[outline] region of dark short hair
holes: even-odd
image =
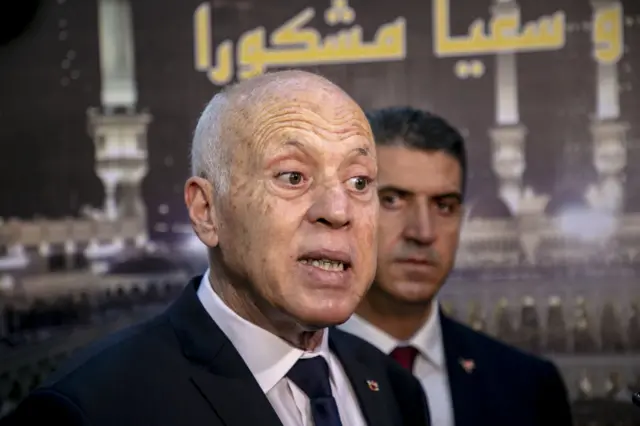
[[[392,107],[368,111],[366,115],[372,129],[376,144],[380,146],[397,146],[428,151],[443,151],[457,160],[461,169],[462,194],[466,188],[467,163],[466,152],[464,139],[458,130],[451,125],[443,118],[432,113],[406,106],[404,107]]]

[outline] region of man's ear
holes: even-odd
[[[213,201],[213,186],[209,181],[203,178],[194,176],[188,179],[185,185],[184,192],[184,196],[190,219],[194,231],[198,237],[207,247],[212,248],[217,246],[219,242],[218,229],[219,229],[216,211]]]

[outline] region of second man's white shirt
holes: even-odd
[[[454,426],[454,417],[444,349],[438,304],[434,303],[430,316],[426,322],[410,340],[406,342],[400,341],[374,326],[355,314],[345,323],[339,327],[343,331],[350,333],[367,341],[385,353],[390,354],[396,347],[410,345],[417,349],[418,353],[413,369],[413,373],[420,381],[427,396],[432,426]]]

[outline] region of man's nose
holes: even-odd
[[[351,208],[348,194],[346,193],[346,189],[342,188],[340,184],[334,186],[322,188],[313,204],[309,210],[307,215],[310,222],[323,224],[332,228],[337,229],[344,227],[350,224],[351,220]]]
[[[431,211],[426,203],[424,204],[420,203],[413,206],[407,214],[407,220],[404,232],[405,238],[421,245],[430,245],[436,240],[435,225],[435,220]]]

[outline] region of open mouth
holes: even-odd
[[[330,251],[323,250],[321,251],[309,252],[298,259],[299,263],[317,268],[329,272],[342,272],[348,270],[351,266],[350,257],[346,252]]]
[[[299,260],[300,264],[308,265],[332,272],[342,272],[349,268],[349,264],[341,261],[329,259],[306,259],[304,258]]]

